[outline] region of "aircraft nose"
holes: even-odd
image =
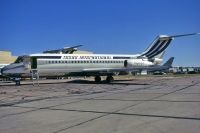
[[[2,68],[1,71],[1,75],[3,75],[3,71],[5,71],[3,69],[5,68]]]
[[[5,65],[4,67],[0,69],[0,71],[1,75],[5,74],[5,71],[7,67]]]

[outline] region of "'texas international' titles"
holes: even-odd
[[[82,60],[86,59],[89,60],[102,59],[112,59],[112,57],[110,56],[64,56],[63,59],[69,59]]]

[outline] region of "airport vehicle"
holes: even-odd
[[[94,76],[96,82],[101,82],[101,76],[107,76],[106,81],[110,82],[114,81],[113,76],[115,72],[126,71],[140,71],[145,70],[150,71],[154,71],[162,69],[168,69],[171,65],[173,58],[171,58],[164,66],[158,65],[162,62],[162,58],[164,54],[166,49],[174,38],[200,34],[198,33],[191,33],[193,34],[176,35],[172,36],[162,35],[158,36],[145,51],[140,54],[130,55],[101,54],[73,54],[77,49],[80,45],[73,47],[55,50],[50,50],[40,54],[34,54],[17,57],[19,58],[14,63],[4,67],[1,71],[2,74],[6,76],[15,77],[18,79],[23,76],[32,76],[37,75],[37,79],[40,76],[58,75],[77,76]],[[20,80],[16,80],[16,84],[20,84]]]

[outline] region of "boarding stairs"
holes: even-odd
[[[39,73],[37,69],[32,69],[30,70],[31,74],[31,76],[33,87],[36,83],[39,87]]]

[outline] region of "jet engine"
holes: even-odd
[[[159,58],[155,58],[150,60],[148,60],[154,63],[155,64],[159,64],[164,60]]]
[[[137,60],[132,60],[134,59],[130,60],[125,60],[124,63],[124,67],[133,67],[140,64],[141,66],[141,62]]]
[[[124,63],[124,67],[133,67],[134,65],[134,61],[132,60],[125,60]]]
[[[153,63],[147,60],[141,59],[133,59],[129,60],[125,60],[124,63],[124,67],[137,67],[148,66],[153,65]]]

